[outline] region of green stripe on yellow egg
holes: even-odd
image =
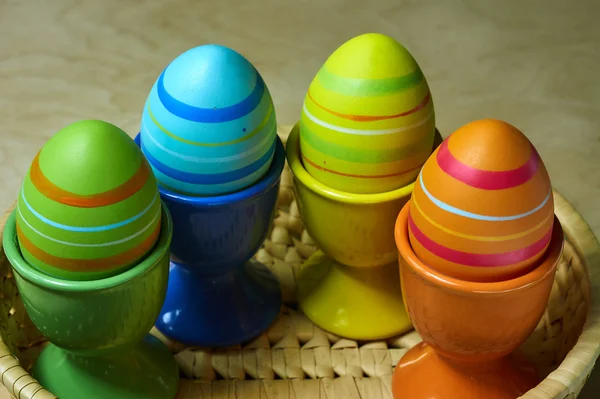
[[[424,154],[425,158],[430,154],[433,144],[433,136],[429,135],[418,140],[414,140],[410,143],[403,145],[402,141],[391,141],[390,145],[382,148],[374,148],[378,150],[373,152],[373,148],[366,148],[361,144],[365,142],[364,138],[356,135],[330,132],[326,135],[315,133],[314,129],[319,130],[320,126],[315,126],[311,120],[303,116],[301,122],[302,135],[301,140],[307,145],[318,151],[336,159],[359,163],[380,163],[400,161],[418,154]],[[385,138],[387,135],[380,135],[371,138],[370,142],[377,143],[381,138]]]
[[[378,162],[366,163],[349,161],[333,157],[329,152],[325,153],[313,147],[308,142],[302,142],[302,156],[316,164],[330,170],[341,174],[352,175],[371,176],[394,175],[400,174],[405,171],[420,167],[426,160],[430,152],[425,150],[412,156],[402,158],[396,161],[388,162]]]
[[[425,80],[413,87],[389,95],[352,96],[329,90],[321,85],[316,78],[310,85],[306,103],[316,103],[309,109],[322,117],[336,118],[335,116],[325,110],[334,110],[337,114],[352,115],[381,116],[391,116],[406,113],[425,102],[429,93],[429,88]],[[385,129],[397,126],[398,118],[375,120],[369,128],[374,129]],[[428,108],[429,112],[422,116],[423,111],[410,114],[402,117],[402,123],[410,124],[422,119],[431,112],[430,99],[424,108]],[[362,122],[342,117],[344,126],[357,128],[364,127]]]
[[[403,75],[386,78],[379,78],[375,79],[365,78],[350,78],[333,73],[324,65],[318,73],[317,78],[322,87],[330,91],[350,96],[361,96],[388,95],[411,88],[422,82],[424,77],[419,67],[413,71]]]
[[[401,124],[397,121],[393,126],[386,120],[387,127],[379,122],[363,122],[359,124],[326,114],[315,106],[311,101],[306,101],[306,107],[311,115],[303,111],[301,115],[301,123],[315,133],[325,137],[329,142],[342,144],[348,147],[353,147],[368,150],[394,148],[414,146],[420,141],[433,142],[435,129],[433,117],[415,127],[422,119],[412,124]],[[429,106],[426,110],[419,111],[419,115],[423,115],[423,119],[434,110]],[[389,129],[379,134],[368,134],[363,130],[372,130]],[[353,130],[361,131],[365,134],[359,134]]]
[[[329,57],[309,87],[309,94],[321,105],[341,113],[365,115],[392,115],[407,111],[406,107],[407,103],[419,104],[430,91],[420,68],[408,51],[394,39],[380,34],[364,34],[356,37],[343,44]]]

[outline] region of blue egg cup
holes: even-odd
[[[167,337],[188,345],[210,347],[227,347],[247,342],[263,333],[271,324],[279,313],[282,301],[279,282],[268,268],[251,258],[258,250],[266,238],[275,214],[281,174],[285,163],[285,151],[281,141],[278,136],[274,158],[268,171],[258,182],[240,191],[224,195],[205,197],[186,196],[159,187],[161,197],[170,211],[173,221],[173,234],[169,280],[165,302],[156,323],[157,329]],[[139,133],[134,140],[140,146]]]

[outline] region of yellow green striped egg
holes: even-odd
[[[86,120],[71,124],[58,132],[47,142],[35,157],[23,182],[17,205],[17,235],[20,249],[24,257],[31,266],[51,276],[71,280],[90,280],[112,276],[128,269],[138,263],[155,245],[160,230],[161,218],[161,204],[156,180],[147,161],[134,141],[121,129],[109,123],[96,120]]]
[[[370,33],[355,37],[342,45],[328,58],[311,83],[304,101],[300,123],[300,147],[305,168],[316,179],[332,188],[351,193],[380,193],[400,188],[414,181],[424,163],[432,152],[435,132],[435,120],[433,102],[427,82],[419,66],[409,52],[395,40],[382,34]]]

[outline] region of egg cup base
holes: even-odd
[[[392,379],[392,390],[394,398],[426,399],[431,398],[447,399],[458,398],[515,399],[536,386],[541,380],[533,367],[523,358],[512,354],[484,364],[475,364],[469,365],[457,364],[441,355],[431,348],[429,344],[421,342],[406,353],[402,358],[395,369]]]
[[[282,302],[279,282],[268,268],[259,262],[252,260],[239,267],[235,268],[226,273],[209,277],[199,272],[197,267],[190,267],[172,261],[166,298],[155,327],[163,334],[176,341],[189,345],[205,347],[226,347],[248,342],[262,333],[270,326],[280,312]]]
[[[52,344],[48,344],[41,353],[32,372],[33,376],[47,389],[61,399],[173,399],[177,393],[179,381],[178,367],[168,347],[153,336],[147,335],[142,341],[128,352],[112,356],[91,358],[74,355]]]
[[[298,289],[298,303],[301,310],[311,321],[324,330],[342,337],[358,340],[374,340],[390,338],[411,329],[411,324],[404,306],[399,281],[397,262],[377,267],[352,267],[340,263],[318,250],[303,264],[297,277]]]

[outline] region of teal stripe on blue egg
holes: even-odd
[[[218,158],[215,157],[217,150],[222,148],[206,147],[194,147],[176,140],[162,133],[154,124],[148,113],[144,112],[142,119],[141,130],[144,134],[143,141],[145,150],[159,161],[179,170],[196,170],[205,173],[219,173],[233,171],[244,167],[254,162],[260,158],[267,152],[274,142],[273,138],[276,134],[276,121],[273,111],[269,115],[266,123],[260,122],[261,126],[255,126],[251,129],[257,128],[258,133],[246,141],[226,146],[228,150],[218,153]]]
[[[205,45],[187,51],[172,61],[158,78],[149,94],[142,116],[141,127],[141,138],[142,150],[146,155],[159,182],[165,188],[192,195],[218,195],[240,190],[257,182],[268,170],[273,158],[277,132],[276,119],[271,96],[261,76],[251,63],[235,51],[220,45]]]
[[[263,164],[257,171],[231,183],[223,184],[195,184],[183,182],[173,178],[163,173],[154,167],[152,167],[154,173],[160,185],[168,190],[170,190],[189,195],[199,196],[216,195],[220,195],[234,191],[229,188],[232,186],[243,187],[247,187],[260,180],[261,177],[265,175],[269,168],[274,156],[274,152],[270,156],[268,162]]]

